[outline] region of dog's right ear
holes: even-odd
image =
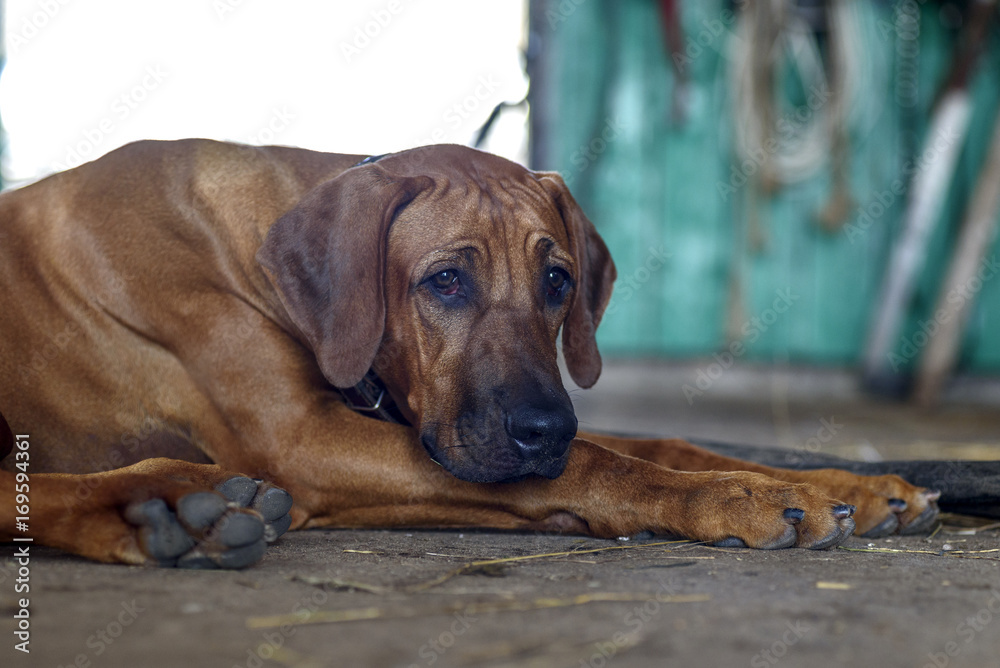
[[[570,310],[563,325],[563,351],[568,371],[576,384],[583,388],[590,388],[601,374],[602,362],[596,340],[596,329],[609,302],[616,277],[616,270],[609,251],[596,229],[573,197],[561,176],[553,172],[536,172],[539,183],[548,191],[565,224],[571,249],[578,266],[578,283]]]
[[[430,178],[390,176],[376,163],[352,168],[313,189],[293,208],[273,224],[256,256],[275,288],[287,313],[313,350],[324,376],[336,387],[349,387],[358,383],[370,367],[381,342],[385,321],[384,280],[388,231],[397,213],[432,184]]]

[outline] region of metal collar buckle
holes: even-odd
[[[373,371],[369,370],[359,383],[350,388],[340,388],[339,391],[348,407],[357,412],[388,422],[403,424],[408,424],[388,394],[386,387]]]

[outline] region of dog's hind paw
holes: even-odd
[[[217,568],[238,569],[252,565],[263,557],[267,546],[287,530],[291,522],[289,514],[292,503],[290,495],[280,488],[237,475],[216,486],[216,491],[195,491],[180,497],[172,510],[161,497],[128,506],[124,514],[127,521],[139,528],[138,540],[141,548],[157,565],[169,567],[213,569]]]

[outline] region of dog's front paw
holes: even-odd
[[[802,472],[806,480],[831,495],[857,507],[854,518],[857,525],[856,533],[862,537],[877,538],[897,533],[914,534],[929,531],[936,519],[939,511],[936,501],[940,496],[940,492],[914,486],[896,475],[862,476],[834,469],[824,469],[813,471]]]
[[[812,485],[779,481],[762,474],[742,472],[724,473],[697,473],[692,475],[706,478],[687,496],[685,526],[681,532],[688,537],[725,547],[748,547],[760,549],[777,549],[791,547],[826,549],[840,545],[855,529],[853,506],[832,499]]]
[[[138,528],[139,548],[157,565],[187,568],[244,568],[260,560],[264,555],[267,545],[287,530],[291,522],[289,511],[293,502],[287,492],[271,485],[237,475],[218,485],[215,491],[194,491],[178,498],[172,509],[162,497],[128,505],[124,513],[125,520]]]

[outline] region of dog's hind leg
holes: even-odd
[[[31,537],[34,543],[55,547],[96,561],[196,568],[242,568],[260,560],[269,544],[290,526],[291,496],[277,487],[225,471],[221,467],[160,458],[146,460],[124,468],[89,474],[30,473],[30,450],[20,448],[19,440],[0,471],[0,523],[0,543],[19,537]]]

